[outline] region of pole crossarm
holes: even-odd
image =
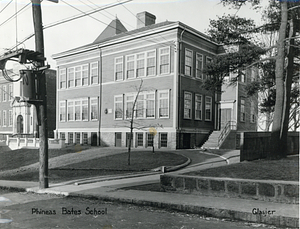
[[[8,60],[13,60],[17,61],[21,63],[27,63],[27,60],[32,61],[44,61],[45,59],[40,52],[38,52],[26,49],[18,49],[18,50],[5,53],[1,56],[0,57],[0,62],[4,62]],[[17,60],[14,59],[16,58]]]

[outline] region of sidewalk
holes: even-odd
[[[260,201],[256,200],[225,198],[172,193],[129,190],[123,190],[120,188],[139,185],[155,183],[159,182],[161,173],[159,172],[153,172],[153,173],[136,177],[123,177],[120,179],[105,180],[91,183],[83,183],[82,185],[68,184],[60,184],[50,185],[50,189],[38,190],[38,182],[8,181],[0,180],[0,187],[23,191],[41,193],[49,193],[62,195],[72,197],[96,198],[101,200],[122,202],[140,205],[145,205],[199,214],[219,218],[228,218],[234,220],[239,220],[251,222],[269,224],[286,227],[299,227],[299,204],[288,204]],[[205,162],[194,165],[173,173],[179,174],[208,167],[226,165],[226,158],[231,163],[238,162],[240,158],[236,157],[236,152],[229,152],[224,155],[225,159],[220,157],[213,158]]]

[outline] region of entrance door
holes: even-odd
[[[93,146],[97,146],[97,133],[93,132],[91,134],[91,145]]]
[[[23,116],[22,115],[18,115],[17,120],[17,132],[18,134],[22,134],[23,132]]]
[[[229,108],[225,108],[227,109],[221,109],[221,129],[223,129],[227,122],[230,121],[231,121],[231,110],[233,109]]]
[[[117,147],[121,147],[122,137],[122,133],[120,132],[116,132],[115,135],[115,146]]]

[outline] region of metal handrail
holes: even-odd
[[[218,146],[220,146],[223,141],[224,141],[228,134],[229,134],[230,130],[236,130],[236,122],[234,121],[228,121],[225,126],[222,130],[221,133],[218,138]]]

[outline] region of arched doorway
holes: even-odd
[[[22,134],[23,132],[23,116],[22,115],[18,115],[17,120],[17,132],[18,134]]]

